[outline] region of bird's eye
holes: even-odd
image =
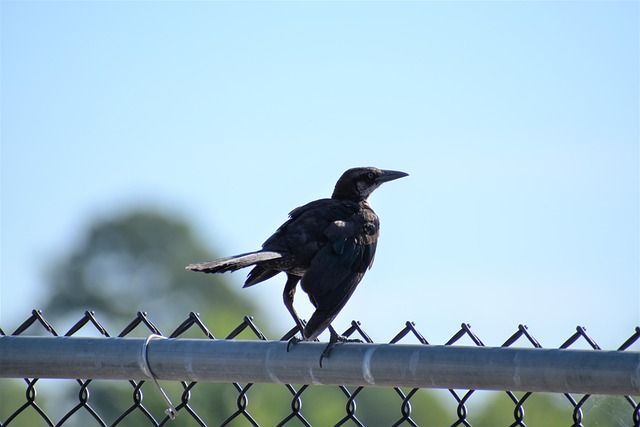
[[[370,172],[367,174],[367,178],[371,180],[373,180],[375,176],[374,173]]]

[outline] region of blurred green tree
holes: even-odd
[[[47,316],[56,317],[66,316],[77,319],[86,310],[94,310],[100,320],[112,326],[117,325],[122,328],[132,320],[138,310],[147,311],[152,321],[160,322],[163,326],[175,327],[193,311],[202,313],[208,325],[214,325],[219,334],[230,331],[242,321],[242,316],[258,314],[258,308],[244,297],[223,276],[195,274],[185,270],[187,263],[212,258],[212,251],[205,247],[185,221],[150,209],[129,212],[95,223],[87,232],[77,247],[53,267],[49,279],[51,295],[45,310]],[[171,331],[161,330],[165,335]],[[115,330],[107,328],[113,335]]]
[[[33,396],[33,404],[29,404],[25,396],[25,381],[22,379],[2,379],[0,382],[0,424],[8,422],[13,426],[29,426],[33,427],[42,426],[47,426],[48,422],[39,412],[43,407],[46,408],[49,403],[47,399],[37,395]]]
[[[562,394],[538,393],[532,393],[525,401],[523,406],[524,412],[524,423],[528,426],[563,426],[571,424],[572,414],[569,403]],[[493,392],[488,398],[482,409],[473,415],[470,420],[474,426],[482,427],[505,426],[511,425],[516,421],[515,405],[509,396],[502,392]],[[525,393],[515,393],[517,398],[522,399]]]

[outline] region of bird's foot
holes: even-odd
[[[296,337],[298,336],[294,336],[290,338],[287,344],[287,352],[289,352],[291,347],[292,346],[302,341],[305,341],[305,339],[301,338]]]
[[[289,340],[287,344],[287,352],[289,352],[292,346],[296,345],[300,342],[311,342],[311,341],[315,342],[320,341],[316,338],[315,338],[311,340],[306,338],[300,338],[296,336],[292,336]]]
[[[345,343],[362,343],[363,341],[359,339],[354,339],[345,337],[341,335],[335,334],[331,334],[330,340],[328,344],[325,348],[322,354],[321,353],[319,364],[322,369],[322,363],[324,358],[329,358],[332,351],[335,346]]]

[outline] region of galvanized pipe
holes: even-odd
[[[149,369],[158,380],[179,380],[221,382],[309,384],[499,390],[624,395],[640,395],[640,352],[556,349],[533,349],[515,348],[346,343],[337,345],[320,368],[319,360],[326,343],[302,342],[291,346],[287,352],[287,342],[195,339],[156,339],[148,341],[143,338],[0,337],[0,377],[31,378],[149,379]]]

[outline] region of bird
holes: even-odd
[[[409,175],[400,171],[379,169],[374,167],[357,167],[346,170],[338,180],[331,197],[317,200],[296,208],[289,213],[289,219],[276,230],[262,245],[262,249],[216,260],[191,264],[185,269],[206,273],[220,273],[233,271],[252,266],[243,287],[250,287],[273,277],[282,272],[287,274],[283,295],[284,303],[303,338],[295,340],[314,341],[326,328],[330,329],[330,344],[349,340],[337,334],[331,323],[343,308],[374,261],[380,228],[379,219],[368,202],[369,196],[382,184]],[[315,310],[306,324],[300,319],[293,305],[297,284],[308,296]],[[322,355],[328,356],[329,346]]]

